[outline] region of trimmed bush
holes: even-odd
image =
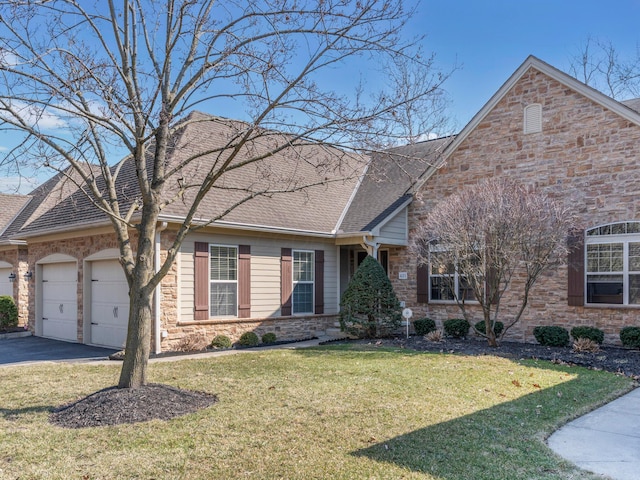
[[[262,343],[266,344],[275,343],[277,338],[274,332],[269,332],[264,334],[261,336]]]
[[[604,342],[604,332],[596,327],[582,326],[578,326],[572,328],[570,332],[572,337],[576,340],[583,338],[588,339],[600,345]]]
[[[259,343],[259,338],[255,332],[244,332],[240,337],[238,343],[240,346],[249,347],[257,346]]]
[[[623,328],[620,332],[620,339],[623,345],[624,346],[629,348],[640,349],[640,327],[630,326]]]
[[[7,329],[17,327],[18,323],[18,311],[12,296],[4,296],[0,296],[0,329]]]
[[[213,348],[218,349],[228,349],[232,347],[232,343],[229,337],[228,337],[224,335],[216,335],[211,342],[210,346]]]
[[[429,318],[419,318],[421,319],[416,319],[413,323],[414,328],[416,335],[424,336],[431,332],[436,330],[436,326],[435,321]]]
[[[372,338],[388,336],[400,327],[402,309],[388,277],[380,263],[371,256],[367,256],[359,266],[341,297],[340,324],[341,330],[355,336]]]
[[[450,319],[443,322],[443,326],[445,334],[450,337],[457,338],[462,338],[466,337],[470,328],[470,325],[468,321],[462,318],[456,319]]]
[[[497,321],[495,321],[493,329],[496,336],[498,338],[504,329],[504,325],[503,322]],[[485,326],[485,321],[481,320],[474,325],[476,330],[481,333],[484,334],[486,333]]]
[[[558,326],[536,326],[533,331],[534,336],[539,344],[546,346],[566,346],[569,341],[569,333],[565,328]]]

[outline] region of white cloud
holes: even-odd
[[[11,177],[0,177],[0,193],[11,194],[26,194],[33,190],[39,183],[39,180],[35,178],[13,176]]]

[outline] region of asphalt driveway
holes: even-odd
[[[4,339],[0,339],[0,366],[23,364],[46,361],[70,362],[74,361],[98,359],[104,359],[117,350],[104,348],[37,337],[33,336],[28,337]]]

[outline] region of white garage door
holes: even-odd
[[[121,266],[118,261],[110,260],[92,261],[91,272],[91,344],[119,348],[123,348],[126,340],[128,321],[129,298],[128,293],[129,289]]]
[[[0,268],[0,296],[7,295],[13,297],[13,284],[9,281],[9,276],[13,270],[10,268]]]
[[[75,261],[66,263],[55,263],[42,265],[42,297],[43,301],[42,316],[42,335],[45,337],[76,342],[78,329],[77,312],[77,269]]]

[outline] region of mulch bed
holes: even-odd
[[[150,384],[136,389],[120,389],[113,387],[101,390],[77,401],[55,409],[50,416],[50,423],[66,428],[77,428],[92,427],[141,422],[157,419],[166,420],[205,408],[217,402],[217,397],[211,394],[184,390],[161,384]]]
[[[360,340],[356,342],[381,346],[388,346],[423,351],[468,355],[491,355],[503,357],[515,360],[530,359],[547,360],[557,364],[577,365],[597,370],[603,370],[631,377],[640,381],[640,351],[611,346],[602,346],[598,353],[576,352],[570,347],[549,347],[536,344],[526,344],[514,342],[503,342],[497,347],[490,347],[485,340],[472,338],[466,339],[447,339],[442,342],[431,342],[419,336],[410,336],[408,339],[404,337],[376,340]]]

